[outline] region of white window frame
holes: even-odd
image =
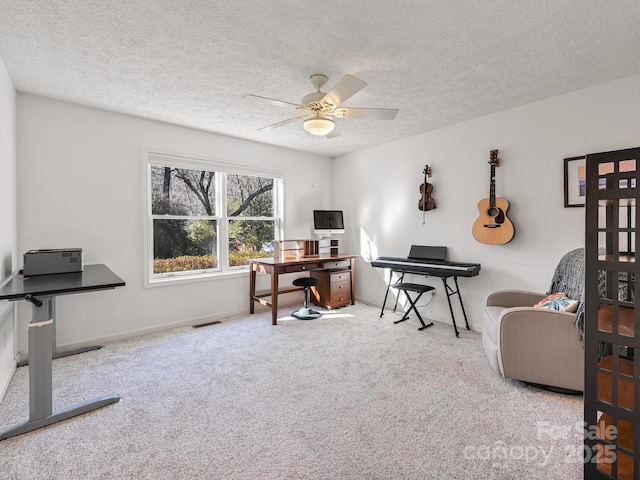
[[[283,191],[282,170],[224,162],[219,160],[150,150],[144,150],[144,169],[145,187],[144,192],[145,222],[144,275],[145,287],[160,286],[210,280],[248,274],[248,265],[229,267],[229,231],[228,226],[230,220],[274,220],[274,240],[282,239],[283,228]],[[199,270],[158,274],[153,273],[153,218],[172,219],[215,219],[217,223],[217,252],[218,266],[214,269]],[[153,215],[151,209],[151,165],[158,166],[166,166],[196,170],[206,170],[215,172],[215,189],[216,215],[212,217],[160,215]],[[226,174],[233,174],[273,178],[274,217],[227,217]]]

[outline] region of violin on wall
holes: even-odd
[[[419,210],[423,211],[423,225],[425,222],[424,213],[428,211],[436,208],[435,202],[431,195],[433,191],[433,185],[427,182],[427,178],[432,176],[432,172],[431,168],[426,164],[424,170],[424,180],[419,189],[421,196],[418,205]]]

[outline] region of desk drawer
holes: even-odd
[[[351,275],[350,271],[342,271],[338,272],[333,272],[329,275],[330,279],[330,283],[346,282],[350,282],[351,276]]]
[[[301,264],[295,265],[285,266],[284,271],[286,273],[291,273],[305,271],[309,271],[318,269],[320,267],[320,263],[304,263],[306,264]]]
[[[320,268],[327,269],[346,268],[350,267],[351,263],[349,259],[344,259],[346,260],[339,260],[323,261]]]
[[[345,306],[351,302],[351,272],[347,270],[334,271],[328,270],[317,270],[310,273],[311,277],[315,278],[319,280],[319,285],[312,288],[312,302],[320,306],[331,309]]]
[[[330,308],[338,308],[349,304],[351,300],[350,294],[349,290],[345,292],[337,293],[331,295]]]
[[[339,294],[345,292],[349,297],[350,295],[350,289],[351,285],[349,280],[346,281],[334,282],[331,283],[330,290],[332,296],[335,294]]]

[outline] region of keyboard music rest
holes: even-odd
[[[419,259],[446,261],[447,247],[445,246],[432,246],[412,245],[408,257],[410,259]]]
[[[450,297],[457,294],[460,305],[465,321],[466,328],[470,330],[457,279],[459,276],[466,277],[473,277],[478,275],[481,268],[480,264],[474,263],[452,262],[446,261],[443,257],[441,249],[438,253],[438,258],[422,258],[418,256],[424,254],[424,256],[434,253],[428,247],[420,246],[411,246],[411,252],[412,256],[403,258],[399,257],[380,257],[371,262],[372,267],[389,269],[389,279],[380,315],[383,316],[390,287],[392,286],[392,278],[394,273],[399,273],[400,277],[396,284],[403,282],[405,274],[421,275],[438,277],[442,279],[445,290],[456,337],[460,337]],[[454,280],[455,290],[446,282],[451,276]],[[447,248],[445,247],[430,247],[435,248]],[[394,312],[397,306],[397,299]]]

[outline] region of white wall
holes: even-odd
[[[106,263],[128,283],[125,288],[58,298],[58,337],[60,345],[80,344],[147,331],[202,317],[233,314],[248,310],[248,276],[150,289],[143,288],[143,148],[150,148],[284,170],[287,238],[309,236],[309,205],[344,209],[348,230],[342,241],[342,251],[363,253],[364,258],[379,255],[405,256],[411,244],[448,245],[450,260],[482,263],[480,277],[459,280],[472,329],[481,329],[482,306],[487,293],[500,288],[519,288],[546,291],[555,265],[564,252],[584,244],[584,208],[563,208],[563,157],[640,146],[640,122],[636,114],[640,106],[640,75],[553,98],[337,158],[331,159],[28,95],[17,95],[18,205],[18,253],[34,248],[83,247],[85,263]],[[470,229],[478,216],[477,201],[488,196],[489,150],[500,149],[501,167],[497,169],[497,194],[512,202],[508,214],[516,228],[515,240],[503,246],[482,245],[473,240]],[[380,305],[386,288],[382,272],[358,259],[357,298]],[[424,164],[430,164],[437,208],[428,212],[425,226],[417,206]],[[434,303],[423,310],[428,318],[449,322],[448,307],[440,279],[427,280],[439,289]],[[19,309],[19,351],[26,351],[26,325],[31,313],[23,301]],[[456,306],[459,325],[463,320]]]
[[[563,208],[563,159],[584,154],[640,146],[640,75],[545,100],[337,158],[334,163],[334,206],[344,209],[349,229],[344,249],[372,255],[407,256],[411,244],[448,246],[449,260],[479,263],[483,266],[479,277],[459,280],[471,329],[481,330],[483,305],[487,294],[497,289],[512,288],[547,291],[555,266],[563,254],[572,249],[584,245],[584,208]],[[472,225],[478,217],[477,202],[489,196],[489,157],[491,149],[499,149],[500,166],[497,170],[497,196],[504,197],[512,204],[507,214],[517,229],[514,240],[504,246],[491,246],[477,243],[471,235]],[[373,303],[382,304],[385,288],[383,272],[368,265],[360,258],[358,265],[357,297]],[[422,212],[417,209],[425,163],[432,167],[433,194],[438,208],[426,213],[426,223],[422,225]],[[422,310],[426,317],[450,323],[450,316],[441,280],[433,277],[427,281],[438,288],[434,303]],[[463,323],[461,312],[455,308],[458,325]]]
[[[16,212],[16,93],[2,60],[0,58],[0,285],[16,271],[16,247],[17,237]],[[14,313],[14,303],[6,301],[0,301],[0,399],[2,399],[15,368]]]
[[[126,281],[126,286],[115,290],[57,297],[57,336],[59,345],[79,345],[155,329],[198,318],[221,316],[248,311],[248,273],[240,277],[145,289],[143,285],[144,189],[143,149],[153,149],[281,170],[284,174],[286,237],[306,237],[310,235],[311,208],[331,207],[332,191],[332,159],[242,140],[19,93],[17,102],[18,120],[18,251],[23,253],[29,249],[83,247],[84,264],[104,263]],[[29,308],[22,301],[19,308],[19,351],[26,351],[26,324],[30,316]]]

